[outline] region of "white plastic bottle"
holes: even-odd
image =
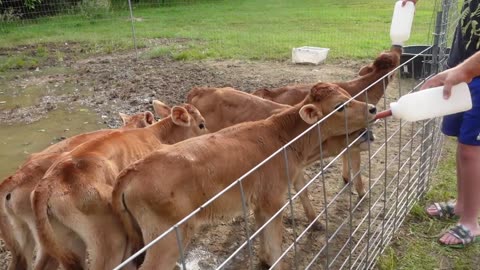
[[[405,6],[402,7],[402,1],[397,1],[395,5],[391,24],[390,33],[390,37],[393,45],[398,45],[403,46],[404,42],[409,39],[413,21],[415,10],[415,4],[410,1],[406,2]]]
[[[460,84],[453,86],[450,98],[446,100],[443,97],[443,86],[427,89],[402,96],[398,101],[390,104],[391,112],[394,117],[407,121],[416,121],[452,114],[469,110],[472,108],[472,101],[470,91],[466,83],[460,83]]]

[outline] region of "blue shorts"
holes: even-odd
[[[476,146],[480,146],[480,77],[476,77],[469,85],[472,98],[473,106],[471,110],[465,112],[444,116],[442,124],[442,131],[445,135],[458,137],[458,141],[463,144]]]

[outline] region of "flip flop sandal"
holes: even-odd
[[[460,224],[459,224],[449,230],[448,233],[456,238],[462,242],[463,243],[453,244],[446,244],[442,243],[442,246],[443,245],[453,248],[461,249],[476,242],[476,241],[480,239],[480,236],[474,236],[469,229],[464,226]]]
[[[433,206],[436,210],[438,214],[432,215],[427,212],[427,215],[432,218],[441,219],[448,219],[453,218],[458,216],[454,213],[455,206],[455,202],[454,201],[450,201],[448,202],[439,202],[432,204],[429,208]]]

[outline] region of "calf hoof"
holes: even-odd
[[[312,225],[311,229],[312,228],[315,231],[322,231],[324,230],[324,226],[318,221],[315,221]]]
[[[363,198],[365,196],[366,192],[367,191],[363,190],[359,192],[357,192],[359,199]]]
[[[275,265],[274,270],[280,270],[289,269],[286,264],[285,262],[279,262],[279,263]],[[261,260],[259,269],[270,269],[272,268],[271,265],[263,260]]]
[[[349,183],[349,179],[343,176],[342,176],[344,184],[345,185],[347,185]]]

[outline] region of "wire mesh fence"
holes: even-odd
[[[292,174],[291,148],[305,136],[317,132],[320,139],[322,135],[321,124],[331,113],[273,154],[197,208],[161,234],[146,241],[146,246],[115,269],[120,269],[135,257],[147,251],[147,257],[164,256],[158,252],[167,248],[177,254],[179,265],[184,269],[191,269],[198,265],[206,269],[251,269],[268,259],[270,269],[286,265],[290,269],[372,269],[377,259],[392,239],[413,206],[428,189],[432,173],[441,155],[443,138],[439,128],[441,120],[437,118],[413,123],[392,119],[381,120],[370,127],[374,132],[375,140],[362,154],[362,165],[357,173],[352,168],[352,159],[344,159],[350,169],[350,179],[356,179],[357,175],[363,176],[367,189],[362,197],[354,191],[355,182],[351,181],[343,186],[338,173],[338,165],[342,155],[350,153],[362,136],[346,138],[349,145],[332,158],[325,154],[321,143],[317,149],[320,159],[306,170],[306,184],[300,188],[295,184],[299,181]],[[383,78],[395,73],[396,79],[388,86],[384,83],[384,98],[377,106],[385,109],[389,103],[408,93],[418,90],[425,78],[442,70],[448,52],[449,36],[458,17],[457,2],[444,0],[439,6],[433,46],[427,46],[413,55],[394,71]],[[264,170],[271,169],[271,162],[282,165],[276,167],[278,178],[287,182],[287,197],[271,215],[261,216],[256,211],[252,214],[249,209],[251,200],[244,187],[250,185],[249,181],[274,180],[259,177]],[[185,229],[205,211],[225,201],[233,193],[238,193],[241,200],[235,203],[242,206],[242,213],[235,221],[220,221],[203,229],[198,233],[185,235]],[[302,210],[305,206],[302,197],[309,189],[310,194],[308,198],[314,205],[315,216],[313,220],[305,217]],[[345,119],[344,128],[348,129],[349,122]],[[167,238],[177,240],[167,244]],[[274,240],[281,245],[271,245]],[[344,110],[346,116],[348,108]]]
[[[325,157],[323,147],[318,148],[319,161],[305,170],[306,184],[297,189],[291,176],[289,150],[295,142],[288,143],[267,159],[170,228],[144,247],[136,255],[162,244],[164,238],[174,236],[176,247],[168,246],[178,250],[179,264],[184,270],[196,265],[203,269],[251,269],[260,263],[263,242],[269,240],[272,224],[282,227],[281,248],[271,267],[285,263],[293,269],[371,269],[402,223],[412,206],[428,189],[431,174],[439,160],[443,137],[439,132],[440,118],[413,123],[389,119],[379,121],[370,127],[374,132],[375,140],[361,155],[363,164],[358,172],[351,171],[350,179],[363,178],[367,191],[360,198],[353,181],[344,185],[339,172],[341,155],[350,153],[367,131],[356,137],[346,137],[349,146],[333,157]],[[301,10],[307,8],[290,1],[230,3],[223,1],[166,1],[138,2],[76,1],[59,3],[44,1],[15,2],[2,0],[0,30],[7,35],[27,35],[48,28],[53,41],[76,39],[72,33],[88,34],[93,41],[105,40],[113,42],[123,41],[135,47],[159,47],[166,51],[178,51],[177,58],[201,52],[203,56],[224,57],[222,53],[226,48],[250,48],[249,52],[239,49],[236,55],[252,58],[274,58],[280,55],[287,56],[290,48],[305,45],[314,45],[331,48],[334,55],[342,49],[341,57],[371,55],[385,44],[384,33],[388,32],[389,12],[380,8],[366,10],[360,8],[364,2],[349,3],[351,9],[342,9],[342,1],[327,3],[338,6],[339,14],[325,13],[321,3],[310,3],[308,17]],[[417,90],[425,78],[441,70],[445,62],[452,33],[459,18],[457,1],[444,1],[418,8],[416,15],[433,18],[417,22],[413,31],[420,35],[412,39],[419,43],[430,44],[432,31],[434,45],[421,47],[395,71],[396,79],[384,88],[386,95],[378,105],[380,110],[404,94]],[[248,176],[268,165],[269,160],[281,160],[278,174],[288,182],[286,199],[274,213],[260,222],[250,211],[244,189]],[[221,221],[200,230],[186,246],[182,226],[232,192],[242,194],[237,204],[242,206],[242,213],[234,221]],[[308,191],[311,195],[306,197],[314,206],[315,218],[311,220],[304,216],[302,197]],[[222,9],[223,17],[211,17],[211,8]],[[278,28],[280,20],[291,20],[290,28]],[[308,132],[321,134],[320,123],[313,126]],[[375,12],[383,12],[386,16],[365,16]],[[349,18],[347,25],[339,25],[339,19]],[[346,164],[350,167],[354,161],[345,159]]]

